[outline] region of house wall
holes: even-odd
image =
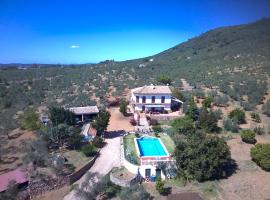
[[[154,95],[137,95],[133,93],[132,93],[131,97],[131,101],[135,104],[135,111],[142,111],[142,106],[146,104],[154,104],[152,105],[159,104],[164,104],[165,107],[164,108],[165,110],[170,111],[171,109],[171,95]],[[165,102],[163,103],[161,103],[162,96],[166,97],[165,98]],[[145,103],[142,102],[143,96],[147,97]],[[152,103],[152,96],[155,96],[155,103]],[[137,104],[136,100],[136,96],[139,96],[139,101]]]

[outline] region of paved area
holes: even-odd
[[[104,141],[108,144],[100,151],[100,155],[96,160],[93,166],[90,168],[89,172],[96,172],[102,175],[104,175],[108,173],[113,167],[117,167],[120,166],[120,137],[116,137],[108,139],[107,139]],[[74,191],[72,191],[66,196],[65,196],[64,200],[75,200],[79,198],[76,198]],[[80,184],[84,181],[85,177],[84,175],[83,177],[74,184]]]

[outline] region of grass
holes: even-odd
[[[69,162],[75,166],[76,170],[82,167],[93,158],[91,157],[86,157],[82,152],[74,150],[70,150],[72,151],[67,151],[62,154],[67,158]]]
[[[139,159],[137,154],[135,145],[134,140],[135,137],[137,137],[133,134],[131,134],[129,135],[124,137],[123,140],[125,152],[125,157],[126,159],[134,164],[138,164],[139,163]],[[126,154],[126,150],[129,149],[130,151],[130,156],[127,156]],[[133,162],[128,158],[131,157],[135,159],[134,162]]]
[[[169,135],[167,135],[159,134],[160,138],[164,144],[170,154],[171,154],[173,153],[175,148],[175,144],[174,142]]]

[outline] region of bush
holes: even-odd
[[[197,123],[197,127],[204,130],[208,132],[214,132],[218,131],[217,121],[218,123],[218,121],[211,110],[210,113],[207,109],[203,108],[203,109],[200,113]]]
[[[254,127],[253,131],[257,134],[259,135],[263,135],[265,132],[264,131],[264,127],[259,126],[255,126],[257,127]]]
[[[174,120],[173,119],[172,126],[174,133],[177,133],[187,135],[193,134],[195,131],[194,123],[193,122],[191,118],[190,120],[190,118],[186,116],[187,117],[180,117]]]
[[[239,108],[237,108],[233,110],[229,113],[229,117],[230,119],[234,119],[236,120],[238,124],[242,124],[245,123],[245,112]]]
[[[225,130],[228,131],[234,132],[238,132],[239,128],[239,126],[235,119],[227,119],[223,121],[223,125]]]
[[[30,108],[26,110],[24,115],[22,125],[22,129],[37,130],[41,127],[41,123],[40,123],[38,114],[36,112],[33,108]]]
[[[150,118],[149,123],[149,125],[154,126],[159,124],[158,121],[158,120]]]
[[[157,177],[156,182],[156,186],[155,186],[157,191],[161,194],[163,194],[165,191],[164,185],[165,185],[164,181],[161,180],[161,177]]]
[[[86,145],[82,147],[82,151],[87,157],[94,156],[96,154],[96,150],[94,146],[95,145],[89,144]]]
[[[138,138],[140,137],[140,134],[139,133],[135,133],[135,137]]]
[[[204,108],[210,108],[213,101],[212,97],[208,97],[204,100],[203,100],[202,104]]]
[[[98,137],[95,137],[92,143],[96,148],[102,148],[103,146],[103,139],[102,138],[97,136]]]
[[[169,77],[164,75],[161,75],[156,78],[157,82],[158,82],[165,85],[171,85],[172,81],[173,80]]]
[[[133,118],[132,117],[129,121],[131,125],[136,126],[137,124],[136,120]]]
[[[258,113],[252,112],[251,114],[251,118],[254,119],[252,120],[258,123],[262,122],[261,121],[260,115]]]
[[[214,109],[213,114],[217,120],[222,119],[223,111],[222,113],[221,109],[217,109],[219,110],[215,110]]]
[[[270,100],[268,100],[263,106],[263,113],[269,117],[270,117]]]
[[[227,104],[229,100],[228,96],[227,95],[223,95],[221,96],[215,96],[213,102],[214,100],[214,104],[217,106],[227,106]]]
[[[250,144],[255,144],[256,142],[255,136],[255,132],[251,130],[243,130],[241,134],[242,141]]]
[[[263,169],[267,171],[270,171],[270,144],[256,144],[253,148],[252,146],[250,153],[253,160],[255,162]]]
[[[124,115],[126,115],[127,111],[127,107],[128,103],[125,99],[122,99],[119,104],[119,111]]]
[[[163,131],[162,127],[159,125],[156,125],[152,126],[152,128],[155,133],[159,133]]]

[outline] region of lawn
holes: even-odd
[[[139,159],[137,154],[135,146],[134,139],[136,136],[134,134],[130,134],[130,135],[124,137],[123,140],[124,145],[125,157],[128,161],[134,164],[138,164]]]
[[[75,170],[80,169],[82,167],[93,158],[91,157],[86,157],[82,152],[74,150],[70,150],[72,151],[67,151],[62,154],[68,159],[69,163],[73,164],[75,168]]]
[[[167,135],[159,134],[160,138],[164,144],[170,154],[171,154],[173,153],[175,148],[175,144],[174,142],[169,135]]]

